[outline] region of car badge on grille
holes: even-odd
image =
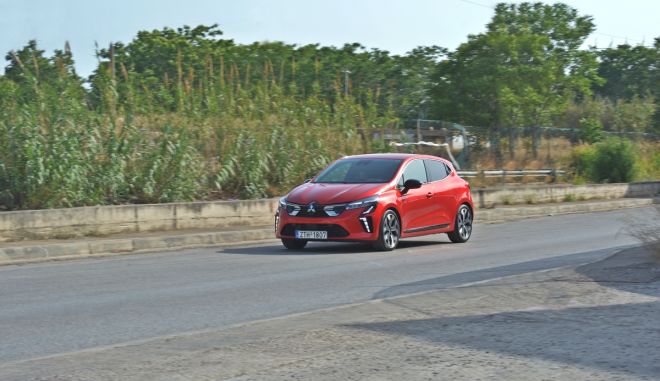
[[[307,209],[307,213],[311,214],[316,213],[316,207],[314,203],[313,202],[309,204]]]

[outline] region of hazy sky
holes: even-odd
[[[466,39],[467,35],[481,32],[493,13],[492,7],[499,1],[483,0],[277,0],[186,0],[0,0],[0,52],[4,56],[9,50],[21,48],[29,39],[36,39],[40,47],[50,53],[68,40],[71,44],[79,73],[88,76],[95,66],[94,47],[95,42],[104,47],[111,41],[129,42],[138,31],[180,26],[218,23],[225,33],[224,37],[243,43],[268,40],[276,40],[299,44],[316,43],[339,46],[347,42],[359,42],[368,47],[374,47],[402,54],[419,45],[438,45],[453,49]],[[564,0],[581,12],[594,17],[597,29],[588,42],[603,47],[624,42],[652,44],[654,37],[660,36],[660,0]],[[2,61],[2,70],[7,62]]]

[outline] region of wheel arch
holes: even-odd
[[[397,205],[393,204],[386,204],[381,215],[385,213],[389,210],[395,211],[394,212],[399,220],[400,225],[403,226],[403,223],[401,214],[397,207]]]

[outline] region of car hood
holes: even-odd
[[[371,183],[365,184],[342,184],[320,183],[305,183],[292,190],[286,197],[289,202],[301,204],[307,204],[311,202],[315,202],[323,205],[350,202],[372,196],[381,192],[390,186],[387,184],[375,184]]]

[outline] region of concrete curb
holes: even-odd
[[[172,234],[175,232],[167,232],[160,236],[156,236],[129,238],[87,240],[83,238],[75,241],[56,243],[47,243],[29,246],[17,246],[0,248],[0,265],[21,264],[55,260],[76,259],[90,257],[98,257],[111,255],[141,253],[165,250],[172,250],[219,245],[228,245],[253,241],[260,241],[274,238],[272,227],[259,227],[249,230],[232,230],[200,233],[182,234]]]
[[[21,245],[16,241],[16,246],[0,247],[0,265],[21,264],[56,260],[75,259],[113,255],[149,252],[221,245],[229,245],[274,239],[272,226],[240,230],[222,230],[213,232],[178,234],[171,231],[165,232],[161,235],[142,237],[107,239],[82,239],[53,243],[45,240],[43,244]],[[646,198],[644,199],[625,199],[557,204],[533,205],[521,207],[504,207],[493,209],[480,209],[475,212],[477,223],[493,223],[560,214],[583,213],[647,206],[654,203],[654,199]]]

